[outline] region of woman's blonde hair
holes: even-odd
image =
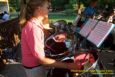
[[[33,17],[34,12],[37,8],[38,7],[43,5],[46,1],[49,2],[49,0],[22,0],[21,5],[20,15],[20,19],[19,23],[22,28],[23,28],[27,21],[32,17]]]

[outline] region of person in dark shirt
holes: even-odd
[[[93,18],[94,14],[96,13],[96,9],[95,8],[97,5],[98,0],[91,0],[89,6],[85,8],[84,12],[83,13],[86,18]]]
[[[58,33],[48,40],[46,42],[45,48],[46,52],[46,56],[50,57],[55,58],[59,57],[62,56],[60,57],[67,55],[69,52],[67,46],[66,48],[65,40],[67,36],[66,32],[60,32]],[[54,57],[52,57],[52,56],[53,56]]]

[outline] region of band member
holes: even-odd
[[[48,17],[49,5],[49,1],[47,0],[30,0],[26,2],[25,3],[25,4],[21,10],[20,24],[22,28],[21,41],[22,58],[22,65],[24,66],[27,76],[28,77],[46,77],[46,73],[45,75],[46,70],[45,70],[44,66],[56,67],[60,68],[73,69],[77,69],[77,67],[80,67],[74,63],[66,63],[58,61],[57,61],[54,59],[48,58],[45,56],[44,47],[44,29],[47,28],[44,22]]]

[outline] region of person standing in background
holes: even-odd
[[[86,7],[83,13],[83,16],[87,18],[93,18],[96,12],[96,9],[95,9],[97,5],[98,0],[91,0],[88,7]]]

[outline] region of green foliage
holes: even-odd
[[[69,4],[67,4],[65,5],[65,9],[74,9],[74,5],[76,5],[76,0],[69,0]]]
[[[69,16],[71,15],[68,16],[63,13],[62,14],[58,13],[49,13],[49,16],[50,22],[54,22],[58,20],[66,20],[68,22],[73,22],[74,18],[75,20],[76,15],[73,15]]]
[[[66,11],[65,9],[65,14],[67,15],[71,15],[76,13],[77,7],[77,1],[75,0],[69,0],[69,4],[66,4],[65,7]]]
[[[83,4],[85,5],[83,6],[88,6],[89,5],[89,1],[91,0],[80,0],[82,5]]]
[[[115,0],[109,0],[107,1],[99,0],[99,5],[103,7],[105,7],[105,4],[109,4],[109,6],[114,7],[115,7]]]
[[[9,6],[12,7],[13,7],[13,9],[16,9],[14,10],[19,11],[20,5],[20,0],[9,0]]]
[[[65,15],[70,15],[68,16],[75,14],[75,11],[72,9],[67,9],[64,11]]]
[[[14,7],[10,7],[10,13],[12,13],[16,12],[15,8]]]
[[[55,9],[60,10],[64,10],[65,5],[68,4],[69,0],[51,0],[51,2],[53,10]]]

